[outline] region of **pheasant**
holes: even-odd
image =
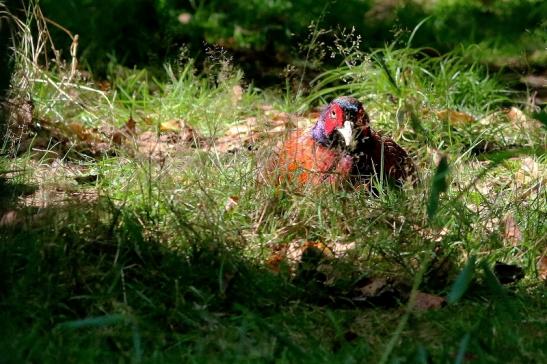
[[[361,103],[356,98],[344,96],[336,98],[323,110],[314,126],[309,130],[300,129],[292,132],[277,151],[275,160],[276,166],[276,182],[293,181],[300,185],[310,184],[315,185],[327,183],[335,185],[349,183],[354,186],[367,185],[375,176],[401,187],[406,180],[415,180],[415,166],[408,154],[392,139],[372,130],[370,126],[370,120]]]

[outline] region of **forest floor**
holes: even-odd
[[[14,83],[21,92],[10,99],[11,121],[0,163],[1,206],[0,211],[0,350],[3,362],[94,362],[101,361],[168,362],[508,362],[521,363],[546,362],[547,200],[546,116],[536,96],[509,89],[502,80],[457,52],[444,56],[425,56],[422,49],[386,47],[367,53],[352,52],[348,62],[318,75],[302,93],[300,77],[290,78],[282,90],[259,90],[244,80],[242,73],[226,60],[219,60],[215,73],[198,74],[192,60],[166,66],[160,79],[145,71],[113,66],[107,79],[97,83],[73,64],[59,63],[49,69],[38,67],[32,54],[21,54]],[[374,189],[337,190],[330,187],[303,189],[260,183],[258,175],[288,130],[313,125],[321,106],[337,95],[358,96],[370,115],[374,128],[390,135],[408,151],[418,167],[420,183],[397,191],[378,180]]]

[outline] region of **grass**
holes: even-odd
[[[464,66],[460,52],[441,57],[426,57],[421,49],[386,47],[366,54],[352,53],[352,60],[317,77],[308,96],[288,97],[274,91],[263,91],[244,84],[242,74],[220,61],[215,74],[198,75],[191,61],[165,67],[164,76],[155,78],[145,71],[110,65],[108,90],[102,90],[79,74],[67,81],[70,68],[39,68],[29,50],[19,49],[15,79],[30,81],[22,91],[31,95],[35,107],[29,134],[20,134],[19,145],[38,135],[36,123],[59,130],[57,154],[38,152],[32,145],[6,150],[11,156],[1,158],[2,220],[0,228],[0,350],[4,362],[82,362],[398,362],[545,362],[545,283],[539,280],[536,262],[544,252],[546,231],[545,130],[526,115],[527,110],[497,77],[480,66]],[[363,100],[376,128],[387,132],[410,151],[419,168],[421,184],[398,191],[378,184],[376,196],[365,190],[337,191],[327,188],[306,192],[259,183],[256,176],[271,151],[271,140],[260,140],[252,151],[242,147],[234,153],[222,153],[214,143],[202,148],[185,147],[162,155],[137,152],[130,137],[109,155],[89,156],[79,147],[90,142],[66,126],[75,123],[99,138],[123,127],[130,117],[137,122],[136,138],[147,130],[161,136],[163,123],[182,119],[209,142],[251,116],[263,130],[280,111],[305,110],[341,94],[353,94]],[[277,274],[265,265],[275,245],[289,245],[301,239],[338,247],[354,244],[349,254],[322,264],[328,284],[321,284],[288,262]],[[363,278],[389,278],[412,296],[418,290],[452,298],[447,306],[437,310],[411,310],[408,295],[393,295],[391,305],[364,305],[351,300]],[[491,275],[495,261],[518,265],[524,269],[525,279],[504,287]],[[506,231],[508,215],[516,222],[521,238],[511,238]],[[447,168],[438,168],[435,160],[444,156]],[[236,207],[226,208],[227,199],[236,197]],[[278,111],[272,115],[263,111],[266,104]],[[74,177],[97,176],[85,183]],[[509,106],[519,107],[510,113],[503,110]]]

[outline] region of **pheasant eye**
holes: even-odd
[[[330,115],[332,119],[333,118],[336,118],[336,111],[332,110]]]

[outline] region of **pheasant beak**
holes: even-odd
[[[339,132],[343,138],[347,148],[353,149],[354,143],[353,137],[352,122],[348,120],[347,119],[344,123],[343,127],[335,129]]]

